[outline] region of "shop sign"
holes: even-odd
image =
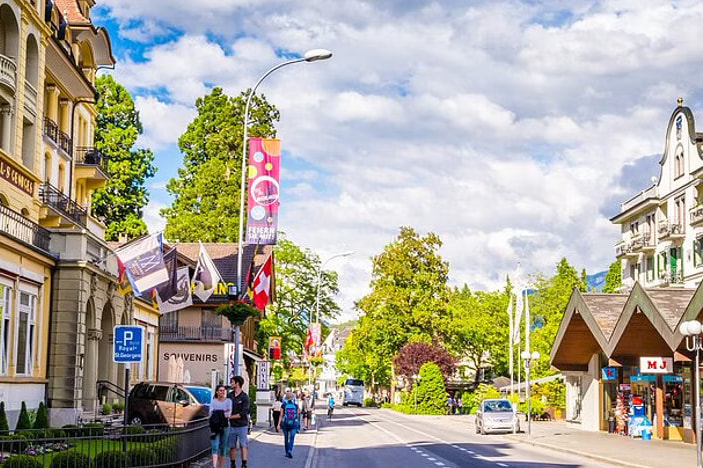
[[[0,177],[23,191],[29,195],[33,195],[34,191],[34,181],[25,175],[13,166],[2,160],[0,160]]]
[[[634,376],[630,376],[630,383],[652,383],[656,382],[656,376],[650,375],[632,375]]]
[[[604,381],[617,381],[618,379],[618,369],[615,367],[603,367],[601,370],[601,380]]]
[[[683,377],[681,376],[671,375],[667,375],[662,377],[662,378],[663,383],[673,383],[677,384],[679,383],[683,383]]]
[[[640,357],[640,372],[650,374],[669,374],[673,372],[673,358],[669,357]]]

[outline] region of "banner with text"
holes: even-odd
[[[249,144],[248,187],[247,220],[245,243],[249,244],[272,245],[276,244],[278,215],[280,196],[279,174],[280,170],[280,140],[272,139],[250,138]]]

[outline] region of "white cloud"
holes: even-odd
[[[122,62],[117,68],[118,80],[143,95],[136,100],[146,130],[142,140],[159,149],[175,141],[193,116],[193,101],[216,83],[233,95],[252,85],[262,73],[280,60],[276,55],[325,46],[336,53],[331,61],[287,67],[268,77],[259,90],[282,111],[278,132],[288,155],[281,170],[290,187],[283,197],[280,226],[296,243],[319,250],[353,249],[358,253],[339,268],[345,314],[366,290],[370,273],[369,259],[396,237],[400,224],[438,233],[445,243],[442,253],[451,264],[451,281],[478,287],[497,288],[519,260],[527,270],[549,272],[561,255],[591,272],[608,267],[618,233],[601,212],[604,203],[623,193],[617,179],[624,165],[662,151],[665,127],[678,95],[684,95],[695,113],[703,115],[703,86],[697,78],[702,65],[699,26],[703,20],[703,4],[695,1],[590,1],[556,2],[481,1],[470,3],[455,1],[324,2],[320,0],[155,0],[147,2],[104,0],[110,15],[124,25],[123,34],[143,32],[145,37],[178,28],[185,33],[175,41],[149,47],[145,63]]]
[[[152,200],[146,205],[143,211],[143,219],[150,233],[158,232],[163,230],[165,226],[165,219],[159,214],[160,210],[167,207],[165,204]]]

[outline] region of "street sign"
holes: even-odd
[[[259,361],[257,365],[257,390],[269,390],[269,385],[270,362],[268,361]]]
[[[113,354],[113,362],[120,363],[140,363],[143,359],[143,336],[144,338],[143,328],[139,326],[115,326],[113,332],[114,339]]]

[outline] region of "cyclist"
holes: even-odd
[[[332,394],[330,394],[328,401],[328,410],[327,414],[328,420],[332,418],[332,416],[335,404],[334,399]]]

